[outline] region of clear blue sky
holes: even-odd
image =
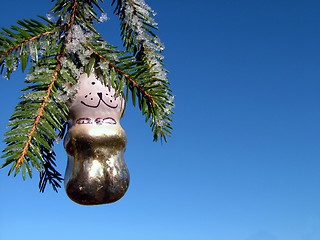
[[[40,240],[66,239],[165,240],[320,240],[320,88],[320,1],[274,0],[215,1],[205,0],[150,0],[146,2],[159,14],[155,16],[160,28],[159,35],[166,47],[164,53],[166,66],[175,96],[174,134],[167,144],[153,143],[151,131],[138,110],[129,105],[121,123],[128,136],[128,143],[125,157],[131,176],[130,188],[124,198],[114,204],[88,207],[75,204],[66,195],[62,188],[57,195],[49,186],[43,194],[38,191],[38,175],[34,170],[34,179],[23,182],[21,177],[7,177],[8,168],[0,171],[0,239],[9,240],[27,239]],[[44,15],[54,5],[48,0],[16,0],[2,2],[1,26],[7,27],[22,18],[31,18],[38,14]],[[10,81],[2,79],[0,101],[2,112],[0,120],[0,136],[6,131],[7,120],[12,113],[23,84],[24,76],[18,71]],[[119,45],[119,24],[115,15],[109,15],[110,20],[99,25],[99,30],[108,42]],[[61,143],[56,147],[58,168],[63,174],[66,166],[66,155]],[[106,1],[102,6],[108,9],[111,1]]]

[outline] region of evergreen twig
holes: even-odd
[[[36,132],[37,126],[39,123],[42,116],[43,118],[43,112],[48,101],[50,97],[50,95],[59,71],[61,67],[61,63],[59,62],[58,65],[57,65],[53,75],[51,83],[50,83],[45,97],[38,112],[38,114],[28,135],[28,139],[26,143],[23,148],[23,149],[19,158],[16,162],[16,168],[19,168],[24,160],[24,158],[27,154],[27,151],[32,140],[35,132]],[[58,62],[59,60],[59,58],[58,57]]]
[[[40,21],[34,19],[18,21],[18,26],[11,26],[10,30],[4,28],[0,32],[0,72],[8,78],[20,63],[23,71],[29,63],[29,73],[24,81],[29,85],[23,89],[25,93],[21,96],[21,100],[16,107],[8,125],[10,129],[6,132],[4,141],[7,145],[2,156],[5,160],[0,168],[10,165],[9,175],[13,172],[15,177],[20,171],[24,180],[26,173],[32,178],[32,167],[36,168],[40,173],[39,189],[43,192],[48,181],[56,192],[60,185],[61,175],[55,168],[55,155],[53,147],[58,138],[63,138],[67,123],[68,108],[66,102],[72,99],[80,74],[84,71],[90,72],[92,68],[107,78],[111,76],[118,90],[122,95],[126,91],[126,101],[131,92],[133,106],[138,105],[143,114],[149,122],[154,135],[154,141],[161,139],[166,141],[166,137],[171,135],[172,110],[174,106],[173,99],[160,53],[163,49],[161,42],[153,31],[157,29],[156,24],[150,15],[154,11],[142,0],[113,0],[111,6],[115,5],[115,14],[119,15],[121,28],[121,34],[125,51],[120,51],[105,42],[93,26],[93,21],[100,21],[93,7],[104,13],[97,0],[57,0],[50,12],[59,19],[55,21],[40,16]]]

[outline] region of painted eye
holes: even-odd
[[[105,94],[108,96],[108,93]]]

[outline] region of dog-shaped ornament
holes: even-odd
[[[64,184],[66,192],[70,199],[77,203],[85,205],[92,205],[110,203],[117,201],[124,195],[128,188],[129,184],[129,173],[124,158],[124,154],[127,140],[126,135],[120,124],[120,118],[123,116],[125,108],[125,99],[110,85],[104,85],[102,78],[98,78],[93,72],[89,77],[85,72],[78,81],[78,89],[72,101],[69,105],[68,130],[64,140],[64,146],[68,156],[68,161],[66,169]]]

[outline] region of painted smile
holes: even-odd
[[[107,106],[114,109],[118,107],[118,105],[114,106],[112,106],[106,103],[104,100],[100,99],[99,100],[99,101],[97,105],[91,105],[84,103],[86,102],[81,101],[82,104],[88,107],[95,108],[99,107],[100,103],[102,102]]]
[[[102,102],[107,106],[114,109],[118,107],[118,104],[115,106],[110,105],[105,102],[102,98],[102,93],[97,93],[97,94],[99,97],[99,101],[97,105],[90,105],[82,101],[81,102],[82,104],[88,107],[94,108],[98,108],[101,102]]]

